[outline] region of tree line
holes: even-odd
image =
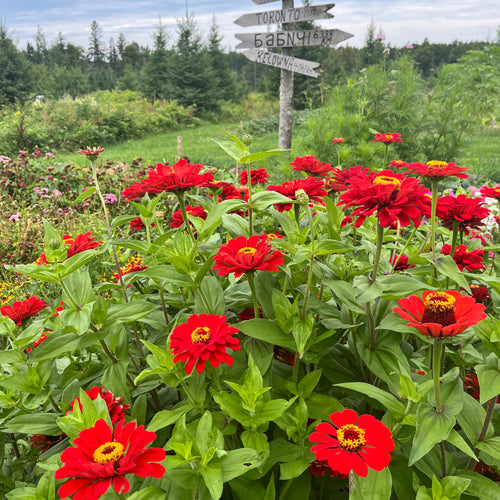
[[[200,116],[213,116],[225,101],[236,102],[253,91],[277,96],[280,74],[278,69],[248,61],[242,53],[224,50],[215,16],[207,36],[203,38],[193,17],[187,16],[177,22],[177,39],[172,44],[161,19],[155,28],[151,47],[127,41],[123,34],[105,44],[103,32],[97,21],[91,22],[88,48],[69,43],[61,33],[50,44],[40,27],[25,48],[19,49],[13,41],[5,24],[0,22],[0,107],[43,98],[75,97],[101,90],[133,90],[149,100],[174,100],[186,107],[194,106]],[[322,85],[336,83],[368,66],[397,58],[405,54],[409,55],[425,77],[431,77],[434,70],[444,64],[454,63],[469,50],[477,50],[495,42],[455,42],[448,44],[435,44],[428,41],[403,47],[392,47],[386,43],[382,31],[377,32],[373,23],[368,26],[364,46],[360,48],[346,46],[335,49],[327,47],[297,47],[294,56],[321,63],[321,78],[315,79],[301,75],[295,75],[295,108],[319,103]],[[314,23],[301,23],[296,29],[314,29]]]

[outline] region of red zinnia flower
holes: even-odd
[[[36,448],[41,448],[41,453],[43,453],[62,440],[66,437],[66,433],[62,433],[58,436],[54,436],[39,434],[33,434],[30,440],[31,445],[30,446],[31,449]]]
[[[461,272],[465,267],[470,273],[471,271],[484,269],[483,260],[484,250],[481,248],[469,251],[466,245],[460,245],[456,247],[455,246],[453,258]],[[441,253],[445,255],[450,255],[451,251],[451,244],[445,244],[442,248]]]
[[[143,258],[139,255],[134,255],[129,258],[125,267],[120,269],[121,275],[123,276],[130,273],[139,272],[147,269],[147,266],[143,264]],[[111,282],[118,283],[119,279],[118,273],[114,273],[110,278]]]
[[[33,344],[33,349],[37,347],[39,345],[45,340],[47,339],[47,336],[44,332]],[[26,351],[28,353],[32,351],[32,349],[31,348],[27,348]]]
[[[498,186],[492,187],[486,186],[486,185],[481,187],[480,190],[482,196],[500,200],[500,183]]]
[[[341,183],[345,185],[345,189],[347,189],[349,184],[351,184],[351,179],[352,179],[358,176],[362,176],[365,177],[369,175],[370,171],[369,167],[364,167],[361,165],[356,165],[358,166],[350,167],[347,169],[335,169],[335,177],[337,182]]]
[[[322,202],[322,198],[328,194],[324,187],[324,181],[310,177],[304,179],[296,179],[291,181],[287,181],[281,185],[272,185],[267,187],[267,190],[272,190],[280,193],[288,197],[293,200],[295,200],[295,192],[301,189],[306,193],[310,201]],[[292,203],[279,203],[274,205],[279,212],[287,211],[292,209],[293,205]]]
[[[236,278],[249,271],[263,270],[272,271],[278,270],[278,266],[284,263],[283,253],[279,250],[274,250],[267,237],[264,233],[263,235],[254,235],[249,238],[244,236],[240,236],[235,239],[229,240],[227,244],[222,245],[217,253],[213,258],[216,263],[212,268],[218,271],[218,274],[224,276],[233,273]]]
[[[455,176],[459,178],[465,179],[469,176],[465,172],[469,171],[467,168],[458,166],[454,163],[449,163],[442,161],[430,161],[425,164],[417,163],[419,162],[408,164],[409,171],[425,177],[433,178],[439,181],[450,176]]]
[[[405,162],[401,160],[394,160],[390,162],[389,166],[392,167],[399,168],[403,168],[407,166],[408,164]]]
[[[448,290],[444,292],[424,291],[422,299],[414,295],[398,300],[398,306],[392,310],[404,319],[411,321],[406,325],[413,327],[426,336],[439,338],[458,335],[471,326],[486,318],[485,306],[477,303],[472,297],[463,295],[454,290]]]
[[[487,287],[474,284],[471,284],[470,287],[471,293],[473,298],[478,302],[486,305],[491,300],[491,296]]]
[[[262,184],[266,183],[269,176],[268,171],[264,168],[260,168],[258,169],[250,170],[250,174],[251,184],[253,185],[258,183]],[[244,185],[248,183],[248,174],[247,170],[242,170],[240,173],[240,183]]]
[[[324,177],[330,173],[334,168],[329,164],[316,160],[314,155],[308,155],[301,157],[296,157],[294,161],[290,165],[294,167],[292,170],[303,171],[311,175]]]
[[[113,424],[120,420],[124,420],[125,416],[124,411],[130,408],[130,406],[126,404],[121,404],[123,397],[115,397],[111,391],[103,391],[102,386],[95,386],[85,392],[91,400],[95,400],[99,396],[106,402],[111,421]],[[70,403],[71,409],[66,412],[66,415],[74,410],[74,405],[78,403],[80,410],[83,408],[80,401],[80,398],[76,398]]]
[[[65,244],[69,245],[67,252],[67,257],[69,258],[77,254],[87,250],[96,248],[104,242],[100,241],[96,241],[96,237],[91,237],[91,233],[89,232],[84,234],[80,234],[74,239],[69,235],[63,236],[63,240]]]
[[[483,220],[490,214],[490,210],[484,206],[484,199],[480,198],[470,198],[463,194],[456,196],[445,196],[437,199],[436,215],[442,220],[443,226],[453,231],[455,221],[459,223],[458,229],[467,235],[471,229],[480,229],[484,224]]]
[[[330,415],[331,423],[323,422],[317,425],[314,432],[309,436],[309,442],[316,443],[311,449],[318,461],[327,460],[330,468],[340,474],[348,474],[353,470],[358,476],[366,477],[368,473],[368,467],[379,472],[389,465],[391,458],[390,454],[394,449],[394,444],[389,428],[370,415],[365,414],[358,416],[356,412],[350,409],[346,409],[341,412],[335,412]]]
[[[336,137],[338,138],[333,138],[332,141],[334,143],[340,143],[345,141],[345,139],[341,137]]]
[[[202,174],[199,173],[203,166],[199,164],[190,164],[184,159],[182,159],[172,166],[158,163],[155,169],[149,170],[147,178],[143,180],[148,193],[156,193],[164,191],[185,191],[202,183],[213,180],[213,174],[207,172]]]
[[[13,320],[19,326],[26,319],[37,316],[38,316],[38,312],[49,306],[44,301],[33,296],[32,296],[22,301],[16,301],[11,305],[7,305],[0,308],[0,314]]]
[[[374,142],[381,142],[385,144],[387,144],[395,142],[403,142],[403,141],[400,134],[394,133],[387,133],[379,134],[381,133],[376,133],[375,138],[371,141]]]
[[[465,376],[463,381],[464,389],[468,390],[473,398],[479,400],[480,398],[480,388],[478,379],[477,375],[473,373],[470,373]],[[497,398],[497,403],[500,403],[500,395]]]
[[[341,474],[337,471],[335,471],[328,467],[328,460],[314,460],[308,468],[309,472],[314,476],[323,476],[327,470],[330,477],[339,477],[342,479],[348,479],[349,474]]]
[[[122,196],[128,201],[134,200],[143,196],[149,191],[143,180],[140,181],[132,184],[132,185],[124,189]]]
[[[129,227],[131,231],[138,231],[144,228],[145,226],[140,216],[130,220],[129,223]]]
[[[205,181],[199,184],[198,187],[202,188],[203,187],[210,189],[215,189],[224,188],[232,185],[228,182],[224,181],[211,180],[209,181]]]
[[[393,226],[397,219],[402,226],[407,226],[412,222],[418,227],[422,216],[430,213],[429,199],[426,195],[427,189],[414,178],[408,178],[401,174],[397,174],[388,169],[378,173],[374,172],[367,175],[359,175],[350,179],[350,189],[340,195],[338,205],[343,205],[347,208],[353,206],[357,207],[350,215],[357,216],[356,227],[360,227],[366,218],[376,213],[382,226]]]
[[[98,158],[99,154],[105,151],[105,148],[99,147],[90,147],[88,145],[86,149],[79,149],[78,153],[87,156],[91,160],[95,159],[93,158]]]
[[[164,466],[156,463],[165,459],[166,454],[164,449],[160,448],[145,449],[146,445],[155,440],[157,434],[145,430],[143,425],[137,426],[136,421],[125,424],[124,420],[120,420],[115,427],[109,427],[105,420],[101,419],[91,428],[85,429],[79,433],[79,437],[74,439],[75,447],[67,448],[60,456],[65,465],[54,473],[56,479],[72,478],[59,488],[58,493],[61,498],[66,498],[75,493],[74,500],[98,500],[112,485],[118,494],[127,493],[129,489],[129,482],[124,476],[131,473],[141,477],[149,477],[162,478],[165,472]]]
[[[411,267],[415,267],[415,265],[410,266],[408,262],[409,259],[407,255],[402,255],[398,257],[396,263],[394,267],[395,270],[405,270],[410,268]],[[395,257],[396,256],[391,256],[389,260],[392,265],[394,265]]]
[[[190,374],[195,366],[198,373],[203,371],[207,360],[215,369],[220,363],[233,364],[233,358],[226,352],[227,348],[234,350],[240,350],[239,339],[232,336],[238,332],[237,328],[230,326],[226,323],[226,316],[210,314],[193,314],[188,318],[187,322],[179,325],[173,330],[170,336],[170,348],[174,354],[174,363],[187,361],[185,368],[186,373]]]
[[[207,218],[207,213],[202,206],[197,206],[193,207],[189,205],[185,207],[187,214],[193,216],[198,217],[204,220]],[[170,225],[173,228],[177,228],[182,226],[184,222],[180,208],[173,213],[172,218]]]

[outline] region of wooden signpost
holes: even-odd
[[[329,19],[333,17],[328,11],[334,7],[333,3],[298,8],[294,8],[294,0],[282,0],[282,8],[262,12],[245,14],[240,17],[234,22],[243,27],[276,24],[281,25],[281,31],[275,32],[235,34],[240,43],[234,48],[241,48],[250,49],[242,53],[250,60],[275,67],[281,68],[280,97],[279,148],[291,149],[293,114],[293,76],[294,72],[314,77],[319,76],[315,70],[320,64],[294,57],[294,47],[303,46],[328,46],[337,44],[353,36],[338,29],[322,29],[294,31],[294,23],[322,19]],[[252,0],[255,4],[264,5],[278,0]],[[266,51],[265,48],[281,48],[281,54]]]
[[[334,3],[321,5],[287,9],[278,9],[264,12],[243,14],[234,23],[244,27],[259,25],[265,25],[275,23],[284,23],[310,21],[321,19],[333,18],[334,16],[327,12],[335,6]]]

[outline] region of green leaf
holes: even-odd
[[[377,281],[382,287],[382,297],[388,300],[396,300],[402,297],[407,297],[408,295],[416,293],[422,290],[432,290],[435,288],[429,286],[426,282],[422,282],[411,276],[400,275],[396,274],[378,276]]]
[[[346,383],[334,384],[337,386],[357,391],[380,402],[382,405],[394,415],[404,414],[405,410],[403,403],[390,393],[370,384],[362,382],[354,382],[350,383]]]
[[[361,477],[357,476],[352,494],[349,496],[350,500],[389,500],[391,496],[392,486],[392,478],[390,470],[388,467],[378,472],[370,468],[367,477]]]
[[[258,454],[262,454],[267,457],[269,454],[269,445],[267,436],[265,433],[251,430],[246,430],[241,433],[240,439],[241,438],[242,445],[246,448],[255,450]]]
[[[114,363],[106,369],[102,377],[102,386],[114,393],[116,397],[122,397],[127,404],[131,404],[131,400],[126,379],[128,367],[128,362],[122,362],[118,363]]]
[[[500,463],[500,436],[495,436],[485,441],[480,441],[476,443],[476,447],[481,451],[484,452],[494,459]]]
[[[460,286],[466,290],[470,290],[469,285],[466,279],[459,269],[451,256],[447,255],[440,255],[436,260],[435,266],[440,272],[449,278]],[[429,260],[431,264],[432,262]]]
[[[73,205],[76,205],[80,203],[86,199],[92,196],[96,189],[96,188],[97,187],[93,186],[86,189],[79,194],[78,197],[74,200]]]
[[[473,451],[459,433],[454,429],[452,429],[447,439],[447,441],[456,447],[464,453],[476,461],[478,461]]]
[[[484,476],[474,471],[464,470],[460,470],[455,473],[462,478],[470,479],[470,483],[466,491],[467,496],[468,495],[474,496],[481,500],[485,499],[492,500],[500,500],[500,485]]]
[[[456,417],[460,426],[473,446],[475,446],[481,433],[486,414],[485,410],[478,401],[468,394],[464,393],[463,396],[463,410]],[[494,435],[494,429],[490,422],[485,438],[488,439]]]
[[[114,304],[109,307],[108,312],[107,324],[128,323],[139,320],[157,309],[157,305],[144,300],[136,300],[132,302],[119,304]]]
[[[208,237],[212,235],[217,226],[221,223],[221,219],[224,214],[228,212],[243,208],[247,205],[242,200],[228,199],[230,200],[225,200],[218,204],[214,208],[210,210],[201,230],[198,233],[198,241],[205,241]]]
[[[417,410],[417,421],[416,430],[410,454],[409,465],[412,465],[424,456],[438,443],[447,439],[456,421],[454,416],[449,414],[444,411],[438,415],[435,408],[432,405],[421,403]]]
[[[192,404],[187,404],[184,402],[179,406],[171,410],[163,410],[156,413],[147,427],[147,431],[157,432],[157,431],[175,423],[184,415],[194,408]]]
[[[308,312],[304,321],[300,318],[295,317],[293,323],[292,334],[295,340],[296,348],[300,358],[302,359],[305,349],[307,342],[312,334],[312,330],[314,323],[314,316],[312,312]]]
[[[486,363],[476,365],[475,370],[477,374],[480,390],[480,404],[483,404],[493,398],[500,394],[500,361],[494,353],[491,353],[486,359]]]
[[[208,489],[213,500],[218,500],[221,498],[223,490],[223,484],[222,477],[221,468],[220,464],[216,463],[210,463],[209,465],[200,467],[199,470],[207,488]]]
[[[262,211],[266,209],[270,206],[276,203],[290,203],[292,200],[288,197],[281,194],[275,191],[261,191],[253,195],[252,201],[252,205],[256,211]]]
[[[221,470],[223,482],[228,482],[239,476],[244,474],[248,471],[258,467],[262,462],[262,457],[260,457],[258,452],[254,449],[246,448],[240,448],[233,450],[229,450],[226,456],[221,459]]]
[[[5,422],[6,432],[18,432],[28,434],[41,434],[53,436],[59,435],[61,432],[56,422],[57,415],[49,413],[38,413],[34,414],[25,414],[16,416]]]
[[[316,387],[320,380],[322,374],[322,370],[318,369],[309,373],[303,377],[300,381],[297,386],[298,391],[298,395],[306,399],[309,397]]]
[[[234,325],[245,334],[251,337],[268,342],[272,344],[281,346],[291,350],[295,350],[295,343],[292,336],[284,334],[277,324],[269,320],[255,318],[250,320],[244,321]]]
[[[271,150],[260,152],[244,155],[239,158],[238,162],[242,164],[251,163],[258,161],[271,156],[280,154],[290,151],[287,149],[282,149],[278,148]]]
[[[296,478],[300,476],[310,466],[310,462],[304,458],[300,457],[294,461],[280,464],[280,479],[284,481]]]
[[[139,491],[134,493],[128,497],[128,500],[152,500],[150,499],[159,500],[167,500],[167,495],[164,490],[158,487],[147,487]]]
[[[330,413],[337,411],[342,411],[344,408],[340,402],[332,397],[325,394],[317,393],[313,392],[306,400],[306,404],[308,408],[308,412],[309,418],[317,420],[328,421]]]
[[[224,291],[218,279],[214,276],[209,276],[204,277],[201,283],[200,288],[197,292],[195,302],[195,312],[198,314],[209,314],[224,315],[225,309]]]

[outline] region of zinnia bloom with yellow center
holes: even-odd
[[[241,236],[235,239],[229,240],[227,244],[222,245],[217,253],[214,257],[215,264],[213,269],[218,271],[218,274],[223,276],[234,272],[234,277],[238,277],[249,271],[266,270],[264,271],[274,271],[278,270],[278,266],[284,263],[283,253],[279,250],[274,250],[266,234],[255,235],[248,238]]]
[[[11,305],[7,305],[0,308],[0,314],[11,319],[19,326],[26,319],[37,316],[39,312],[48,306],[45,301],[34,296],[32,296],[22,301],[16,301]]]
[[[385,144],[387,144],[395,142],[403,142],[403,141],[400,134],[396,133],[387,133],[379,134],[381,133],[376,133],[375,138],[371,141],[374,142],[381,142]]]
[[[170,336],[170,348],[174,354],[174,363],[187,361],[185,368],[186,373],[190,374],[195,366],[198,373],[203,371],[208,360],[214,368],[223,362],[231,366],[233,362],[231,355],[226,352],[227,348],[234,350],[240,350],[239,339],[232,336],[238,332],[237,328],[230,326],[226,323],[226,316],[210,314],[192,314],[186,322],[175,327]]]
[[[486,185],[481,187],[480,190],[482,196],[495,199],[500,200],[500,184],[499,184],[495,186],[497,187],[491,187]]]
[[[367,414],[358,416],[354,410],[346,409],[341,412],[335,412],[330,415],[331,423],[323,422],[317,425],[314,432],[309,437],[310,442],[315,443],[311,449],[318,461],[326,460],[330,468],[340,474],[347,474],[353,470],[358,476],[366,477],[368,473],[368,467],[379,472],[389,465],[391,458],[390,454],[394,449],[394,444],[389,428],[373,417]]]
[[[473,297],[465,296],[454,290],[448,290],[444,292],[430,291],[423,292],[422,299],[414,295],[398,300],[398,307],[394,307],[394,312],[398,314],[404,319],[409,320],[407,325],[415,328],[424,335],[435,338],[456,336],[471,326],[486,318],[485,306],[477,303]]]
[[[142,477],[162,478],[165,472],[165,467],[155,462],[163,461],[166,455],[165,450],[161,448],[146,449],[145,446],[155,440],[157,434],[145,430],[143,425],[137,426],[136,422],[130,422],[126,424],[124,420],[120,420],[113,429],[101,418],[93,427],[80,432],[78,437],[74,439],[74,447],[67,448],[61,455],[61,460],[66,464],[55,472],[55,479],[71,478],[59,488],[58,493],[61,498],[66,498],[74,494],[74,500],[97,500],[107,492],[111,484],[118,494],[127,493],[129,489],[129,483],[124,474],[130,473]]]
[[[426,196],[427,190],[424,186],[420,185],[417,179],[407,177],[402,174],[395,173],[390,170],[384,170],[378,173],[374,172],[366,175],[360,174],[350,179],[349,189],[340,195],[338,205],[345,205],[345,208],[356,207],[350,216],[357,217],[356,227],[360,227],[366,218],[375,214],[379,219],[381,225],[392,227],[398,221],[403,226],[408,226],[412,221],[418,228],[422,216],[430,214],[430,205],[428,197]]]
[[[430,161],[425,164],[419,163],[420,162],[412,163],[407,165],[409,171],[417,174],[423,177],[433,178],[438,181],[443,179],[446,177],[454,176],[460,178],[465,179],[469,176],[465,172],[469,171],[467,168],[458,166],[454,163],[450,163],[443,161]]]
[[[316,159],[314,155],[308,155],[301,157],[296,157],[294,161],[289,165],[294,166],[292,170],[303,171],[313,176],[318,176],[323,177],[327,175],[334,169],[331,165],[320,161]]]

